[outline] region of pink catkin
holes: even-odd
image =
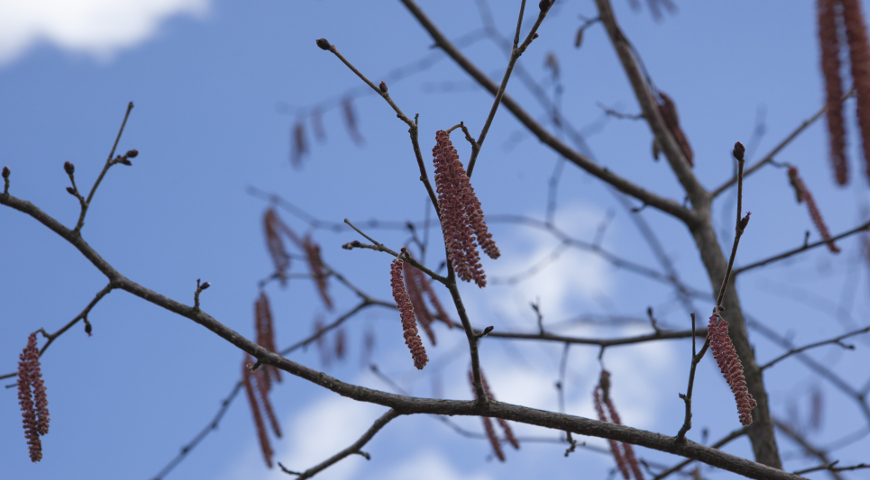
[[[829,240],[831,236],[812,195],[806,187],[796,167],[791,166],[788,170],[788,174],[790,182],[794,189],[799,202],[805,202],[812,220],[823,240]],[[840,250],[834,242],[828,242],[827,245],[830,251],[839,254]]]
[[[630,479],[630,472],[628,463],[622,453],[620,446],[620,442],[609,438],[608,441],[618,469],[626,480]],[[609,422],[607,415],[605,414],[604,405],[602,399],[602,390],[601,386],[597,386],[593,392],[594,404],[599,420],[603,422]]]
[[[29,335],[27,345],[20,356],[18,378],[18,394],[25,435],[29,448],[29,454],[33,463],[42,460],[42,448],[40,436],[48,433],[50,419],[47,404],[46,392],[42,378],[36,335],[35,332]]]
[[[401,318],[405,341],[412,355],[415,367],[422,370],[428,362],[428,358],[420,337],[417,332],[416,321],[413,306],[405,287],[402,275],[402,262],[398,258],[391,263],[391,284],[393,296],[399,310]]]
[[[426,307],[423,295],[423,289],[420,283],[423,275],[417,268],[403,261],[403,269],[405,284],[415,313],[420,325],[426,333],[432,345],[436,345],[436,339],[435,334],[431,326],[432,320],[431,315]]]
[[[275,274],[280,280],[283,286],[286,282],[286,272],[290,264],[290,257],[286,251],[280,235],[280,220],[273,208],[269,208],[264,216],[263,221],[268,250],[275,266]]]
[[[277,352],[274,339],[274,325],[270,306],[268,298],[262,291],[260,296],[255,303],[255,324],[257,336],[257,343],[266,349],[273,352]],[[280,370],[272,366],[265,365],[261,368],[265,373],[263,377],[268,388],[270,388],[272,377],[279,382],[281,381],[281,375]]]
[[[486,278],[481,265],[477,248],[478,242],[486,254],[495,260],[500,254],[484,221],[481,205],[475,194],[468,177],[447,132],[440,129],[436,134],[436,144],[433,150],[435,173],[435,179],[441,218],[442,228],[449,258],[456,274],[463,281],[473,281],[481,288],[486,285]]]
[[[728,333],[728,322],[714,314],[710,319],[708,327],[710,342],[710,349],[735,398],[740,422],[744,425],[750,425],[752,421],[751,411],[756,405],[756,401],[748,391],[746,383],[742,364]]]
[[[842,6],[842,17],[849,49],[850,64],[854,87],[856,91],[857,103],[856,113],[861,131],[862,142],[868,178],[870,181],[870,44],[868,44],[868,36],[863,14],[859,0],[838,0]]]
[[[837,183],[844,186],[848,181],[848,163],[845,155],[846,147],[846,135],[843,108],[841,100],[844,94],[840,72],[841,66],[839,55],[841,47],[838,34],[837,20],[842,14],[836,10],[840,5],[839,0],[817,0],[818,31],[820,44],[822,73],[824,78],[826,97],[826,116],[829,139],[829,149],[831,161]]]
[[[504,453],[501,447],[500,441],[497,436],[492,422],[490,417],[485,417],[481,416],[486,434],[490,441],[493,451],[498,459],[503,463],[506,459]],[[470,383],[472,387],[473,394],[477,397],[473,384],[473,374],[470,370],[468,374]],[[485,385],[484,387],[487,396],[491,398],[491,394],[487,391]],[[484,379],[481,371],[481,379],[483,384],[486,385]]]
[[[644,477],[632,448],[631,444],[622,442],[622,446],[625,458],[636,480],[644,480]],[[611,398],[607,398],[605,402],[610,416],[611,422],[618,425],[622,425],[620,418],[616,410]]]
[[[519,450],[520,446],[518,441],[514,435],[510,426],[506,420],[499,417],[497,420],[505,435],[505,439],[512,445],[514,449]],[[495,396],[492,393],[487,382],[482,369],[478,372],[480,372],[481,381],[484,391],[490,400],[495,400]],[[473,381],[473,375],[472,378],[472,383]]]
[[[254,384],[255,380],[254,378],[255,374],[247,366],[253,362],[250,356],[246,355],[243,365],[243,382],[255,422],[255,425],[264,458],[269,468],[272,468],[272,459],[273,453],[261,412]]]
[[[252,373],[254,383],[256,383],[256,389],[257,399],[262,406],[268,417],[271,425],[276,436],[280,438],[282,435],[280,427],[272,407],[268,396],[270,385],[267,372],[265,372],[262,365],[258,370]]]
[[[310,268],[311,274],[315,281],[317,289],[328,310],[332,310],[333,306],[332,301],[327,290],[327,283],[328,273],[322,261],[319,245],[313,242],[307,235],[302,243],[302,247],[305,251]]]

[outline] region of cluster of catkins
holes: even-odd
[[[501,447],[501,441],[496,435],[494,426],[490,417],[481,417],[486,434],[490,441],[494,452],[496,456],[501,462],[505,461],[504,453]],[[496,418],[504,433],[505,439],[514,449],[519,450],[520,446],[518,441],[514,435],[507,421],[501,418]],[[479,370],[482,385],[484,392],[489,400],[496,400],[490,389],[482,370]],[[473,372],[469,371],[468,374],[469,380],[472,386],[472,391],[476,393],[473,386]]]
[[[844,186],[848,181],[848,163],[846,157],[845,124],[842,100],[844,95],[843,82],[841,75],[841,53],[848,47],[849,66],[857,99],[856,111],[860,128],[868,178],[870,178],[870,46],[860,0],[817,0],[818,31],[821,49],[821,60],[826,92],[826,114],[830,145],[830,156],[837,183]],[[840,40],[845,38],[845,44]]]
[[[311,275],[314,280],[318,291],[327,309],[331,310],[333,306],[332,301],[328,293],[327,279],[329,274],[322,260],[319,246],[308,236],[301,239],[287,224],[282,221],[273,208],[269,208],[265,213],[263,221],[268,250],[275,266],[275,277],[279,279],[282,285],[286,285],[287,271],[290,266],[290,256],[284,244],[285,237],[305,253]]]
[[[23,425],[29,449],[30,458],[34,462],[39,462],[42,458],[42,446],[40,437],[48,433],[50,419],[47,404],[46,390],[43,382],[39,359],[39,352],[37,345],[36,332],[29,335],[27,345],[20,356],[18,375],[18,396],[23,419]]]
[[[251,370],[254,362],[252,357],[246,353],[242,369],[243,383],[252,412],[262,451],[267,465],[271,468],[274,453],[271,446],[263,417],[264,411],[276,436],[281,438],[281,430],[268,396],[273,380],[281,382],[280,370],[271,366],[263,365],[256,370]],[[269,351],[275,352],[273,319],[268,299],[262,292],[255,304],[255,326],[258,344]]]
[[[481,288],[486,285],[486,277],[481,267],[477,244],[490,258],[497,259],[500,253],[494,242],[485,222],[480,202],[475,194],[469,178],[446,131],[442,130],[436,132],[436,144],[433,150],[436,187],[442,227],[448,257],[457,276],[464,281],[473,281]]]
[[[602,370],[600,377],[599,383],[594,390],[593,395],[594,406],[600,421],[621,425],[621,421],[610,396],[610,374],[607,370]],[[620,472],[626,480],[630,480],[633,473],[635,480],[643,480],[644,478],[631,444],[609,439],[610,448]]]

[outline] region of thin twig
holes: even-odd
[[[841,340],[846,338],[864,333],[870,332],[870,326],[854,331],[830,339],[817,342],[803,346],[798,348],[794,348],[765,364],[760,367],[762,371],[791,356],[816,347],[831,344],[837,344],[844,348],[853,349],[854,346],[841,344]]]
[[[732,276],[735,276],[749,270],[766,265],[770,263],[785,259],[794,255],[835,241],[863,231],[870,231],[870,220],[868,222],[850,230],[828,239],[809,244],[805,244],[800,247],[782,253],[757,262],[735,269]]]
[[[685,406],[685,416],[683,424],[675,438],[675,442],[680,443],[686,442],[685,435],[692,427],[691,421],[692,417],[692,396],[694,379],[697,365],[700,363],[710,345],[710,339],[708,335],[700,351],[696,353],[695,333],[696,327],[696,322],[695,313],[691,314],[692,328],[692,356],[690,368],[690,372],[688,382],[687,393],[678,395],[684,400]]]
[[[378,87],[342,55],[338,51],[335,45],[330,45],[328,50],[334,54],[340,60],[365,83],[383,98],[393,109],[399,118],[409,126],[409,133],[418,166],[420,170],[420,179],[423,183],[434,207],[440,219],[440,211],[437,200],[436,194],[428,178],[419,144],[418,133],[418,115],[412,120],[404,113],[392,99],[388,92],[386,85],[383,89]]]
[[[508,94],[504,94],[501,103],[536,137],[572,163],[623,192],[633,196],[645,203],[672,215],[693,226],[700,220],[697,214],[684,207],[677,202],[658,196],[615,174],[610,170],[594,163],[591,159],[574,150],[552,135],[514,100]],[[464,56],[454,44],[442,33],[413,0],[401,0],[408,10],[426,30],[438,46],[443,50],[464,70],[489,92],[495,95],[498,91],[498,86]]]
[[[509,80],[515,64],[525,50],[535,37],[537,31],[550,8],[543,9],[531,29],[522,45],[519,45],[520,34],[526,1],[522,0],[517,22],[516,30],[509,62],[498,90],[496,91],[494,101],[480,134],[472,145],[472,151],[467,170],[467,174],[470,178],[482,146],[505,92]]]
[[[77,234],[79,234],[83,226],[86,214],[92,199],[97,189],[108,170],[114,164],[113,159],[119,142],[130,114],[134,106],[133,102],[129,102],[125,115],[105,165],[91,189],[86,200],[82,203],[80,215],[76,225],[73,231]]]
[[[356,454],[363,456],[370,461],[370,454],[359,450],[369,441],[388,423],[400,415],[396,410],[390,409],[385,414],[378,418],[368,430],[355,442],[345,449],[321,463],[302,472],[296,472],[289,470],[279,462],[278,465],[285,473],[297,475],[299,480],[310,478],[326,468],[351,455]]]
[[[747,169],[744,175],[748,176],[765,165],[772,162],[776,155],[791,142],[796,138],[808,127],[822,116],[827,111],[827,103],[824,107],[811,117],[803,122],[797,128],[775,147],[762,159]],[[711,192],[711,197],[715,198],[737,182],[738,178],[735,176]],[[853,95],[855,90],[854,87],[841,99],[841,103]]]
[[[39,355],[41,357],[52,343],[59,337],[73,326],[80,320],[84,321],[86,325],[86,333],[90,334],[91,327],[87,317],[90,312],[103,297],[112,291],[115,287],[110,283],[96,294],[95,298],[91,300],[87,306],[75,317],[69,322],[54,333],[49,334],[43,329],[39,329],[43,336],[48,339],[44,346],[41,349]],[[0,380],[13,377],[19,374],[15,372],[10,374],[0,375]]]

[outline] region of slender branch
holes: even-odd
[[[854,349],[854,346],[841,344],[841,340],[853,336],[865,333],[870,332],[870,326],[857,330],[829,339],[806,345],[798,348],[794,348],[765,364],[760,367],[762,370],[766,369],[791,356],[816,347],[831,344],[837,344],[844,348]]]
[[[802,449],[810,455],[814,456],[824,463],[829,465],[830,461],[826,453],[820,449],[813,446],[800,434],[780,419],[774,418],[774,423],[778,430],[779,430],[799,445],[800,445]],[[836,471],[830,470],[828,471],[835,480],[841,480],[842,478]]]
[[[153,480],[161,480],[181,462],[185,459],[188,454],[210,433],[216,430],[221,420],[243,385],[243,380],[237,380],[230,394],[221,402],[221,406],[210,422],[188,443],[182,447],[178,455],[169,462],[157,475]],[[337,327],[367,306],[375,305],[372,303],[367,303],[363,302],[355,307],[345,314],[339,317],[333,322],[307,338],[292,345],[280,351],[279,355],[286,356],[294,351],[307,345],[315,341],[325,333]]]
[[[768,258],[739,268],[734,270],[733,275],[735,276],[746,271],[772,263],[790,257],[794,255],[835,241],[863,231],[870,231],[870,220],[866,223],[826,240],[822,240],[809,244],[805,244],[799,247]]]
[[[378,251],[385,252],[394,257],[399,257],[400,253],[396,252],[371,238],[351,223],[349,220],[345,219],[344,222],[369,241],[372,242],[373,246],[368,246],[361,244],[352,246],[360,248],[369,248]],[[410,256],[404,255],[402,259],[425,273],[435,280],[446,285],[449,283],[449,277],[446,278],[439,275],[418,262]]]
[[[744,175],[748,176],[765,165],[772,162],[776,155],[803,132],[808,127],[822,116],[827,111],[827,103],[825,106],[814,115],[803,122],[789,135],[775,147],[766,156],[746,170]],[[710,194],[714,198],[722,193],[738,181],[737,175],[714,190]],[[853,95],[855,90],[854,87],[841,99],[841,103]]]
[[[85,216],[90,205],[92,199],[97,189],[108,170],[115,162],[113,162],[114,156],[119,142],[130,114],[134,106],[133,102],[129,102],[127,108],[124,118],[117,135],[114,143],[107,160],[101,172],[91,189],[86,200],[81,205],[81,210],[80,215],[74,230],[77,235],[80,232],[84,224]]]
[[[744,159],[745,148],[738,141],[734,148],[734,155],[738,161],[738,179],[737,212],[737,219],[735,227],[735,238],[725,274],[717,296],[716,305],[717,309],[721,307],[723,302],[725,293],[729,282],[740,239],[745,230],[749,220],[749,213],[741,219],[742,213],[743,175]]]
[[[486,335],[489,337],[519,340],[527,340],[548,341],[560,343],[594,345],[605,347],[627,345],[652,341],[689,338],[696,336],[701,337],[707,334],[706,328],[695,331],[661,331],[656,333],[636,336],[608,339],[601,339],[578,337],[562,336],[549,333],[519,333],[494,331]],[[482,333],[482,331],[476,331],[476,333]]]
[[[503,97],[510,77],[514,67],[517,61],[531,42],[535,38],[537,29],[539,28],[549,10],[549,6],[541,11],[536,21],[531,29],[522,45],[519,45],[520,34],[525,6],[525,0],[522,1],[509,62],[502,80],[497,91],[496,90],[494,101],[480,134],[477,139],[472,145],[472,151],[467,170],[467,175],[471,178],[472,172],[484,141]]]
[[[595,0],[601,21],[605,27],[641,108],[642,113],[659,144],[677,178],[683,187],[695,206],[708,202],[709,195],[704,189],[692,172],[689,162],[664,121],[658,108],[647,80],[638,61],[636,51],[618,25],[612,10],[609,0]]]
[[[241,389],[243,383],[239,380],[234,386],[230,394],[221,402],[221,406],[213,418],[189,443],[182,447],[178,455],[172,460],[155,476],[153,480],[162,480],[169,473],[210,433],[216,430],[222,418]]]
[[[677,217],[689,225],[693,225],[699,221],[698,215],[674,201],[656,195],[596,164],[590,159],[571,148],[551,134],[506,93],[500,102],[538,139],[577,166],[603,181],[651,206]],[[498,86],[464,56],[443,34],[425,14],[413,0],[401,0],[409,11],[427,31],[438,46],[443,50],[464,70],[493,95],[498,92]]]
[[[685,415],[683,424],[675,438],[675,442],[679,443],[686,442],[685,435],[691,428],[692,410],[691,412],[693,386],[696,368],[705,354],[710,345],[710,339],[708,335],[700,351],[696,353],[695,333],[696,325],[695,313],[691,314],[692,328],[692,356],[687,391],[686,395],[680,393],[680,398],[684,399],[685,407]]]
[[[388,92],[388,88],[384,82],[381,82],[381,86],[377,86],[371,81],[341,54],[334,45],[329,45],[328,49],[365,83],[383,98],[393,109],[399,118],[409,126],[409,133],[417,162],[420,172],[420,179],[423,183],[429,195],[431,201],[440,219],[440,211],[437,200],[436,194],[428,178],[418,139],[418,115],[412,121],[398,106],[392,99]],[[325,39],[320,39],[327,43]]]
[[[310,478],[321,471],[349,456],[355,454],[359,454],[370,460],[369,454],[360,450],[365,444],[369,441],[388,423],[400,415],[396,410],[390,409],[385,414],[378,418],[368,430],[355,442],[345,449],[319,464],[303,472],[294,472],[289,470],[279,462],[278,465],[285,473],[297,475],[299,480]]]
[[[88,320],[87,316],[97,303],[106,295],[112,291],[115,287],[110,283],[96,294],[95,298],[91,300],[84,310],[75,317],[69,322],[57,331],[51,334],[46,333],[44,329],[39,329],[43,336],[49,340],[46,343],[40,351],[39,356],[41,357],[52,343],[60,336],[81,320],[83,320],[86,325],[85,331],[90,335],[91,329],[91,325]],[[0,380],[13,377],[19,374],[15,372],[10,374],[0,375]]]

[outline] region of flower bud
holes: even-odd
[[[381,81],[379,85],[379,88],[382,93],[387,93],[388,89],[388,88],[385,82],[383,81]]]
[[[124,155],[128,158],[133,158],[137,157],[139,153],[138,150],[134,149],[131,149]]]
[[[736,142],[734,146],[733,152],[733,156],[737,159],[741,161],[745,160],[744,159],[745,147],[740,142]]]
[[[321,38],[316,40],[316,45],[323,50],[328,50],[331,48],[331,44],[325,38]]]
[[[551,6],[552,0],[541,0],[539,3],[539,7],[541,11],[542,12],[546,12],[549,8]]]
[[[11,173],[11,172],[8,166],[4,166],[2,170],[2,176],[4,179],[8,179]]]
[[[69,175],[73,175],[75,167],[74,166],[71,162],[67,161],[64,164],[64,168],[65,172]]]

